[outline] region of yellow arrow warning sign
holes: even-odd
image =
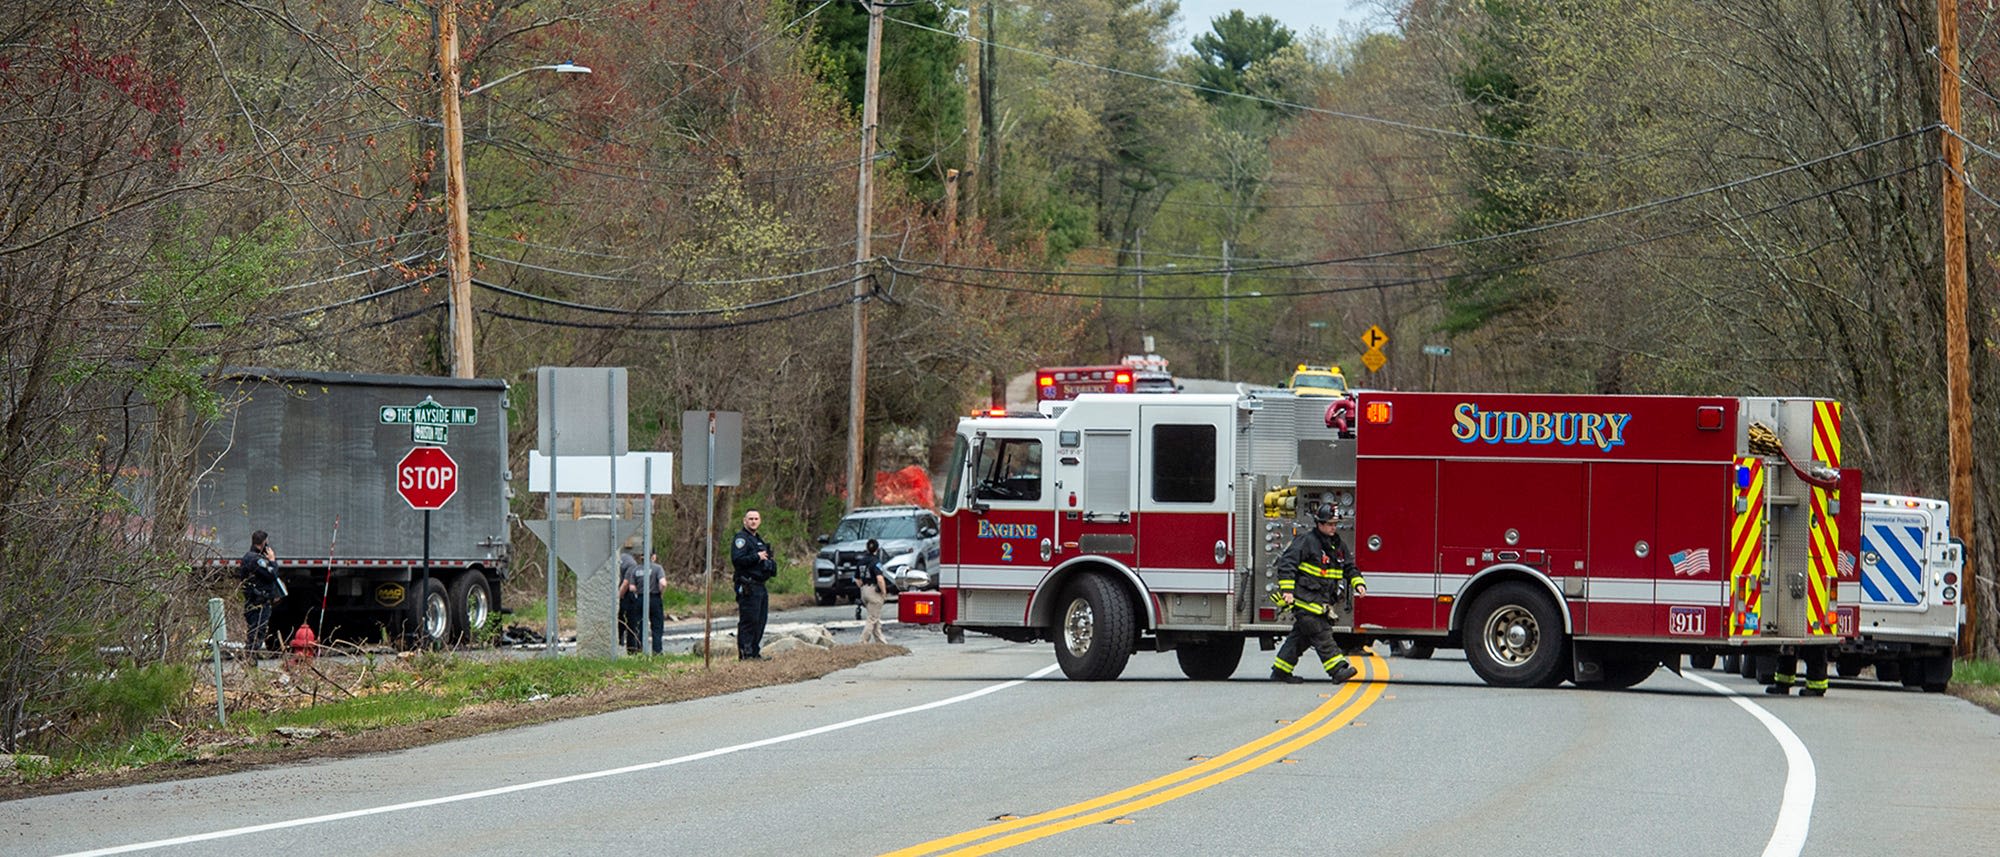
[[[1377,351],[1389,341],[1385,332],[1378,325],[1371,325],[1363,334],[1361,338],[1362,343],[1371,351]]]

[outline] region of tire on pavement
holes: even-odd
[[[1054,645],[1059,665],[1067,678],[1082,681],[1103,681],[1116,679],[1122,672],[1134,650],[1135,622],[1132,605],[1118,586],[1102,575],[1086,573],[1070,584],[1059,603],[1054,632]]]
[[[1242,637],[1176,646],[1175,652],[1183,673],[1190,679],[1202,681],[1217,681],[1229,679],[1240,665],[1245,645]]]
[[[1466,616],[1464,629],[1466,658],[1476,674],[1490,685],[1505,687],[1553,687],[1567,678],[1568,643],[1560,615],[1546,593],[1522,581],[1505,581],[1485,590],[1476,598]]]

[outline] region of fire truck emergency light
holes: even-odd
[[[1122,384],[1127,384],[1131,383],[1132,376],[1128,373],[1124,372],[1116,373],[1115,379],[1115,383]]]
[[[1053,376],[1049,375],[1038,376],[1038,384],[1044,387],[1053,386],[1054,382]]]
[[[1366,408],[1364,417],[1369,424],[1378,425],[1386,425],[1392,423],[1392,403],[1385,401],[1371,401]]]

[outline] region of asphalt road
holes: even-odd
[[[935,853],[1085,854],[1672,855],[1988,853],[2000,838],[2000,719],[1955,698],[1840,681],[1827,699],[1768,698],[1734,675],[1661,672],[1631,692],[1488,689],[1449,651],[1427,661],[1370,659],[1368,681],[1282,685],[1263,680],[1271,656],[1251,647],[1233,681],[1203,684],[1182,679],[1172,655],[1140,653],[1119,682],[1072,683],[1059,676],[1049,648],[975,636],[955,647],[928,629],[891,627],[891,638],[913,652],[806,683],[538,726],[377,757],[0,804],[0,852],[215,854],[507,854],[644,853],[721,855]],[[814,608],[774,617],[774,622],[833,612],[838,639],[855,639],[851,608]]]

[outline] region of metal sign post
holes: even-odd
[[[226,726],[226,714],[224,702],[224,688],[220,652],[226,637],[226,623],[223,600],[218,597],[211,597],[208,601],[210,624],[210,640],[213,652],[213,663],[217,697],[217,711],[220,724]]]
[[[715,488],[719,485],[735,485],[740,484],[742,416],[740,412],[716,411],[687,411],[682,413],[682,484],[702,484],[707,486],[706,497],[704,583],[704,666],[712,664],[712,599],[715,564],[714,554]],[[698,465],[690,451],[704,450]]]

